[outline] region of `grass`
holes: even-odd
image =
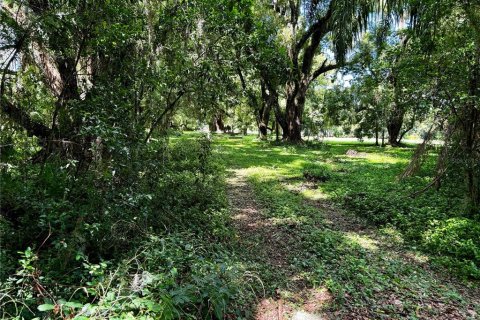
[[[430,190],[415,198],[408,196],[429,182],[435,159],[433,155],[417,175],[401,182],[396,179],[409,161],[413,148],[379,148],[366,144],[347,142],[309,143],[301,146],[257,141],[252,137],[215,136],[213,143],[197,134],[185,134],[171,139],[168,146],[161,142],[139,153],[129,167],[118,166],[116,161],[109,162],[106,169],[74,178],[72,169],[52,161],[41,167],[35,165],[2,173],[2,205],[10,211],[10,220],[0,219],[2,239],[0,282],[0,318],[100,319],[107,318],[130,319],[277,319],[279,312],[298,319],[316,313],[331,319],[475,319],[479,312],[480,223],[462,216],[464,191],[456,176],[450,177],[439,192]],[[122,179],[112,178],[117,169]]]
[[[463,205],[462,190],[452,179],[438,192],[431,190],[414,199],[409,196],[413,191],[422,189],[429,181],[435,158],[428,159],[424,167],[416,176],[400,182],[397,178],[407,164],[414,150],[413,146],[401,148],[381,148],[362,143],[340,142],[317,143],[295,146],[259,141],[250,136],[235,140],[225,136],[216,136],[217,153],[222,156],[228,168],[244,172],[258,202],[261,206],[263,218],[275,225],[275,230],[288,248],[283,251],[289,264],[281,270],[265,262],[264,256],[252,252],[248,257],[264,275],[265,286],[272,297],[279,294],[297,308],[307,304],[308,296],[315,296],[310,290],[326,290],[331,296],[318,308],[335,318],[350,317],[385,318],[475,318],[480,311],[478,305],[479,251],[478,222],[461,218]],[[356,156],[346,156],[347,151],[352,149],[358,152]]]

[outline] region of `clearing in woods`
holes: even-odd
[[[217,138],[218,151],[225,157],[228,167],[227,191],[231,208],[233,225],[236,230],[239,250],[254,267],[262,283],[262,290],[258,290],[257,299],[249,311],[253,319],[401,319],[477,319],[480,297],[477,283],[449,276],[447,270],[431,263],[430,257],[419,251],[408,243],[400,232],[391,226],[376,226],[352,214],[333,201],[332,190],[339,189],[339,184],[348,184],[348,180],[342,179],[342,175],[365,174],[354,170],[362,164],[362,160],[348,155],[349,148],[370,152],[364,154],[391,171],[406,163],[410,149],[397,151],[396,158],[380,149],[375,149],[359,144],[339,144],[315,148],[301,147],[289,147],[256,141],[251,138],[235,139]],[[318,179],[312,179],[306,172],[310,163],[318,161],[330,161],[335,158],[343,166],[333,175],[328,173]],[[383,173],[385,180],[392,175]],[[353,165],[349,169],[349,160]]]

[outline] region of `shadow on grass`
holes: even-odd
[[[365,221],[339,211],[327,200],[313,200],[298,188],[303,185],[302,171],[306,164],[313,162],[327,163],[335,174],[332,180],[318,186],[318,192],[333,198],[344,195],[348,191],[364,192],[408,189],[409,184],[399,185],[394,178],[404,169],[413,148],[385,149],[356,143],[331,143],[297,147],[286,145],[253,141],[250,137],[241,140],[218,139],[219,151],[229,167],[245,171],[262,215],[250,239],[240,244],[239,253],[262,278],[265,290],[248,309],[247,313],[265,319],[280,309],[291,316],[296,312],[307,312],[320,314],[329,319],[376,318],[388,318],[461,319],[474,318],[479,311],[474,302],[478,297],[461,285],[449,282],[429,269],[424,257],[405,251],[402,245],[403,236],[393,229],[375,230]],[[366,158],[349,158],[345,154],[348,149],[369,153]],[[271,258],[274,253],[283,257],[284,262],[275,265]],[[416,179],[429,178],[426,174]]]
[[[372,236],[363,222],[339,213],[332,214],[306,203],[303,196],[293,193],[278,181],[262,179],[259,175],[253,175],[250,179],[253,189],[263,208],[265,222],[255,231],[260,235],[275,234],[276,241],[260,242],[260,246],[274,246],[268,249],[260,247],[255,249],[249,259],[263,266],[263,278],[267,294],[255,307],[257,314],[264,309],[265,301],[283,301],[285,312],[292,314],[297,310],[316,313],[332,319],[345,318],[381,318],[466,319],[475,306],[468,296],[464,296],[451,285],[444,282],[443,278],[424,268],[424,264],[402,254],[401,246],[392,246],[394,235],[387,235],[384,239]],[[286,256],[286,264],[281,266],[269,264],[265,254],[276,250]],[[329,298],[312,301],[316,293],[326,291]]]

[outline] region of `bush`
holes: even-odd
[[[392,225],[402,232],[405,238],[425,251],[432,254],[434,259],[446,266],[453,269],[462,276],[480,278],[480,224],[475,220],[457,217],[449,218],[455,214],[448,215],[446,209],[451,202],[442,203],[443,195],[437,194],[421,197],[415,199],[407,198],[404,193],[392,188],[389,192],[385,190],[378,192],[369,191],[365,192],[352,191],[346,194],[343,199],[343,204],[354,213],[378,225]],[[432,201],[437,206],[431,207]],[[430,227],[425,231],[426,225]]]
[[[241,291],[237,283],[241,277],[233,257],[227,254],[222,241],[232,236],[226,224],[227,216],[222,166],[212,158],[210,141],[205,138],[187,140],[181,138],[170,143],[160,141],[135,150],[125,150],[118,154],[85,166],[59,158],[50,158],[46,164],[29,164],[2,172],[0,201],[2,210],[0,261],[2,265],[0,296],[3,316],[31,318],[38,316],[63,318],[81,314],[88,317],[153,318],[222,318],[225,313],[230,312]]]
[[[323,164],[315,163],[308,163],[303,169],[303,175],[306,180],[312,182],[325,182],[329,180],[333,177],[333,174],[329,167]]]

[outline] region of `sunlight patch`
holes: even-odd
[[[294,169],[299,169],[301,168],[307,163],[305,159],[298,159],[291,162],[284,166],[286,167]]]
[[[356,233],[355,233],[350,232],[345,234],[345,237],[354,243],[359,245],[360,246],[365,249],[374,251],[378,250],[378,241],[372,239],[366,236],[363,236]]]
[[[278,298],[266,298],[261,301],[257,307],[255,318],[257,320],[275,320],[279,319],[314,320],[320,320],[325,319],[321,313],[333,302],[333,296],[326,287],[319,288],[305,289],[298,292],[282,292]]]
[[[252,177],[257,179],[261,181],[266,181],[270,180],[277,179],[279,174],[277,170],[263,167],[253,167],[246,169],[242,170],[246,176]]]
[[[421,254],[417,252],[409,252],[405,253],[405,255],[406,257],[418,263],[424,264],[422,263],[427,263],[429,260],[428,256]]]
[[[302,194],[306,199],[313,200],[326,200],[331,198],[332,197],[328,195],[317,189],[318,190],[304,190],[303,189]]]
[[[382,154],[376,154],[368,153],[366,157],[367,161],[370,163],[398,164],[399,163],[407,163],[410,161],[407,159],[402,159],[402,158],[390,155]]]
[[[308,313],[304,311],[297,311],[293,314],[292,319],[293,320],[322,320],[323,318],[318,315],[310,313]]]
[[[331,196],[322,192],[318,187],[318,186],[310,184],[304,183],[285,183],[281,185],[284,186],[286,190],[297,193],[301,194],[305,199],[310,200],[316,201],[319,200],[326,200],[331,198]]]
[[[404,241],[402,234],[397,230],[391,227],[387,227],[380,229],[379,236],[380,234],[382,243],[386,243],[388,245],[401,245],[405,242]]]

